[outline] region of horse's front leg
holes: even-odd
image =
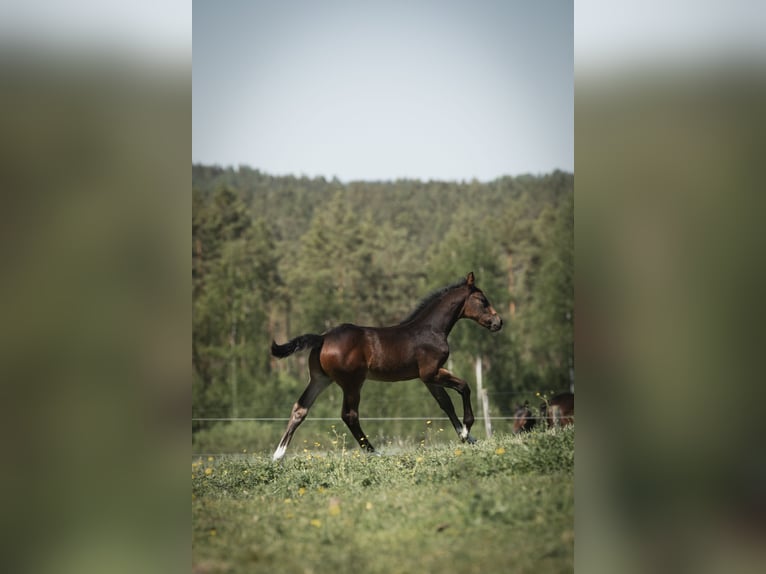
[[[463,429],[463,424],[459,419],[456,413],[451,399],[444,387],[434,382],[426,382],[425,384],[442,409],[447,415],[456,432],[460,435]]]
[[[470,430],[474,423],[474,417],[470,397],[470,388],[467,382],[455,376],[450,371],[440,367],[435,376],[427,383],[434,383],[456,390],[460,395],[462,399],[464,412],[462,429],[457,430],[458,434],[463,441],[472,444],[477,441],[470,434]]]

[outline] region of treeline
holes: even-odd
[[[573,174],[558,171],[542,176],[503,177],[488,183],[408,180],[342,183],[336,179],[273,176],[243,166],[237,169],[192,165],[193,417],[284,417],[306,383],[305,356],[277,362],[268,355],[271,339],[282,341],[305,332],[320,332],[341,322],[380,326],[400,321],[425,295],[474,271],[477,282],[506,321],[504,329],[494,335],[467,321],[460,321],[451,335],[452,369],[472,384],[475,357],[483,357],[485,387],[496,397],[491,406],[498,414],[508,414],[520,393],[568,389],[573,371]],[[423,385],[395,383],[367,383],[380,386],[375,404],[362,404],[363,416],[422,415],[430,396]],[[337,414],[333,400],[324,408],[320,399],[312,413]],[[210,423],[196,422],[194,431]],[[420,407],[409,407],[408,396]]]

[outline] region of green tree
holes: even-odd
[[[573,356],[572,232],[573,174],[561,173],[500,178],[491,182],[449,182],[408,180],[342,183],[336,179],[274,176],[246,167],[226,168],[196,165],[192,168],[193,401],[196,416],[223,416],[257,411],[262,417],[279,415],[272,405],[290,406],[305,384],[305,355],[278,363],[268,355],[271,337],[281,341],[301,333],[321,331],[343,322],[372,325],[396,324],[427,294],[472,272],[504,320],[504,329],[490,334],[470,322],[459,322],[450,336],[454,373],[472,382],[475,359],[482,357],[485,387],[493,394],[492,407],[507,413],[518,393],[563,388],[568,382]],[[370,385],[365,395],[380,415],[417,415],[433,403],[423,385],[380,385]],[[318,404],[317,412],[336,413],[332,405]]]
[[[270,231],[263,219],[253,222],[238,195],[230,189],[223,188],[218,191],[209,205],[200,205],[201,212],[198,216],[195,243],[202,246],[193,252],[207,254],[206,258],[196,264],[203,274],[198,276],[193,304],[193,322],[194,410],[201,416],[238,416],[254,399],[254,387],[251,383],[269,371],[268,345],[270,338],[270,308],[279,286],[276,264],[277,260]]]
[[[574,258],[573,227],[573,196],[570,195],[553,214],[546,214],[545,224],[551,226],[551,231],[546,236],[541,249],[541,264],[536,286],[536,293],[532,323],[534,335],[533,341],[535,359],[539,367],[541,378],[547,386],[553,389],[560,389],[568,386],[574,375],[574,285],[573,280]]]

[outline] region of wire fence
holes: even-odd
[[[286,422],[290,420],[290,417],[215,417],[211,418],[191,418],[192,422],[236,422],[245,421]],[[440,420],[449,420],[448,417],[440,416],[433,417],[423,416],[415,417],[360,417],[360,420],[367,421],[417,421]],[[309,417],[305,420],[322,421],[341,421],[340,417]],[[489,420],[512,420],[517,417],[512,416],[489,416]],[[546,417],[532,416],[527,416],[526,419],[540,419]],[[475,421],[482,421],[488,417],[476,416]]]
[[[293,397],[276,400],[265,400],[258,404],[240,405],[237,410],[231,406],[192,411],[192,457],[263,454],[271,452],[281,436],[289,420],[294,401]],[[395,395],[367,393],[369,416],[360,416],[360,423],[376,423],[366,428],[372,443],[389,451],[421,445],[443,443],[455,439],[450,419],[432,402],[427,394]],[[540,427],[548,419],[537,412],[537,406],[561,391],[547,390],[538,394],[533,390],[485,392],[491,400],[491,404],[479,404],[472,433],[479,440],[489,437],[496,432],[509,433],[513,431],[515,406],[527,401],[532,414],[524,418]],[[307,436],[293,447],[299,453],[316,442],[326,443],[328,433],[336,438],[345,434],[346,428],[336,410],[340,410],[342,396],[338,390],[315,407],[320,412],[310,413],[303,423],[302,438]],[[463,408],[458,397],[451,397],[459,418]]]
[[[209,438],[198,441],[192,440],[192,458],[205,457],[267,455],[273,451],[290,417],[196,417],[191,420],[206,423],[222,423],[232,430],[233,434],[227,433],[215,440]],[[449,418],[445,416],[419,416],[415,417],[399,416],[395,417],[365,417],[359,420],[363,423],[370,422],[389,423],[372,430],[368,435],[379,450],[389,454],[427,444],[442,444],[456,440]],[[339,417],[308,416],[304,421],[301,438],[293,446],[294,454],[304,454],[313,446],[322,451],[328,448],[327,441],[337,440],[348,431]],[[482,440],[498,432],[510,433],[513,429],[514,416],[476,416],[472,433],[476,439]],[[545,428],[545,418],[538,416],[527,417]],[[492,424],[490,434],[485,434],[485,424],[487,420]],[[347,446],[353,450],[353,440],[349,434]],[[322,429],[321,424],[333,423],[328,427]]]
[[[377,417],[362,417],[366,420],[418,420],[422,418],[438,419],[440,417],[414,416],[413,412],[422,412],[424,405],[430,405],[432,399],[428,394],[390,397],[377,395],[371,398],[368,391],[364,407],[366,411],[377,411]],[[295,402],[294,396],[275,403],[266,403],[259,405],[239,406],[239,416],[231,416],[232,407],[222,407],[204,410],[206,414],[192,413],[192,421],[199,422],[230,421],[238,420],[287,421],[289,417],[273,417],[274,412],[290,412]],[[507,413],[526,401],[530,409],[535,409],[547,399],[562,391],[548,392],[538,395],[533,391],[496,391],[486,393],[492,406],[490,412],[498,411]],[[314,410],[340,407],[342,397],[338,389],[335,395],[327,393],[322,405],[315,405]],[[463,407],[458,397],[451,397],[457,411]],[[395,414],[404,411],[408,416]],[[502,419],[501,415],[495,416],[490,417]],[[518,400],[509,399],[515,396]],[[512,413],[509,418],[513,418]]]

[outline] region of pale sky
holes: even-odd
[[[69,0],[62,2],[48,0],[0,1],[0,48],[5,56],[17,54],[14,46],[34,47],[64,55],[71,54],[92,58],[120,54],[133,58],[140,64],[170,64],[184,69],[190,63],[192,42],[192,12],[187,0],[133,0],[129,2],[114,0]]]
[[[337,177],[344,181],[406,178],[461,180],[475,178],[485,181],[501,176],[574,169],[573,120],[573,1],[561,0],[511,1],[300,1],[270,2],[197,0],[193,4],[193,133],[192,162],[236,167],[243,164],[269,173]]]
[[[11,58],[20,46],[38,46],[60,53],[96,55],[124,52],[142,65],[167,63],[187,71],[193,46],[193,161],[226,166],[244,164],[275,174],[336,175],[342,179],[492,179],[498,175],[573,170],[573,59],[578,73],[624,71],[634,62],[709,66],[723,55],[736,62],[763,61],[766,50],[766,3],[761,0],[646,0],[642,3],[608,0],[577,0],[575,13],[572,0],[411,0],[195,1],[192,6],[185,0],[71,0],[63,3],[44,0],[0,3],[0,55]]]
[[[577,0],[575,16],[575,53],[577,73],[604,72],[609,73],[625,69],[636,64],[658,67],[664,65],[698,66],[713,65],[723,57],[745,60],[751,58],[762,61],[766,52],[766,3],[762,0],[644,0],[640,2],[614,2],[610,0]]]

